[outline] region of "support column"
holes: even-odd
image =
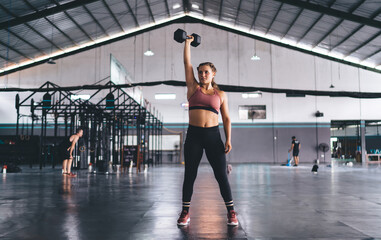
[[[365,129],[365,122],[366,121],[362,120],[360,122],[360,129],[361,145],[361,153],[362,165],[365,165],[367,160],[366,157],[366,146]]]

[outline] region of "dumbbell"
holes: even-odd
[[[177,29],[174,33],[174,40],[180,43],[184,42],[186,39],[190,39],[191,38],[187,37],[187,33],[183,30],[181,29]],[[194,39],[191,43],[191,44],[193,47],[197,47],[201,42],[201,37],[198,35],[194,33],[191,35],[195,38]]]

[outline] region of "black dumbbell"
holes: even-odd
[[[189,39],[189,37],[187,37],[187,33],[183,30],[181,29],[177,29],[174,33],[174,40],[180,43],[184,42],[187,39]],[[201,37],[198,35],[194,33],[191,35],[195,38],[194,39],[191,43],[191,44],[193,47],[197,47],[201,42]]]

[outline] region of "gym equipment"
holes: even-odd
[[[292,158],[290,154],[290,152],[288,152],[287,162],[286,163],[282,163],[281,166],[292,166]]]
[[[93,173],[95,171],[94,167],[99,167],[99,172],[106,172],[108,163],[112,161],[113,165],[121,163],[122,157],[121,149],[126,145],[131,145],[131,136],[142,150],[141,162],[146,163],[152,158],[160,164],[162,157],[162,146],[163,124],[159,117],[158,111],[140,104],[122,89],[117,87],[113,82],[109,81],[106,85],[109,90],[105,92],[100,89],[95,89],[89,100],[75,99],[70,98],[74,94],[53,83],[47,82],[38,89],[24,99],[16,98],[17,116],[16,133],[17,145],[3,144],[2,145],[15,148],[20,157],[24,157],[26,147],[22,144],[27,143],[37,152],[35,158],[30,158],[30,168],[35,163],[39,163],[41,170],[45,163],[52,162],[53,169],[57,160],[50,160],[53,145],[57,147],[64,137],[68,138],[78,126],[84,130],[84,134],[76,146],[72,156],[78,156],[73,162],[73,168],[86,168],[91,162]],[[22,130],[30,125],[27,120],[31,117],[31,133]],[[40,133],[33,132],[34,125],[42,127]],[[35,103],[32,97],[43,100]],[[60,127],[58,122],[64,122]],[[60,159],[58,152],[56,158]],[[7,171],[10,171],[9,164]],[[21,134],[23,139],[19,139]]]
[[[326,143],[320,143],[318,147],[320,151],[322,151],[324,154],[324,164],[325,162],[325,155],[327,154],[325,154],[330,148],[328,144]]]
[[[318,159],[314,161],[314,164],[311,171],[312,172],[315,174],[317,174],[319,166],[318,167],[319,160]]]
[[[52,96],[51,96],[48,92],[44,94],[43,99],[43,109],[50,109],[51,107]]]
[[[232,166],[233,165],[229,164],[227,166],[227,174],[230,174],[232,171]]]
[[[287,163],[286,166],[292,166],[292,165],[291,162],[292,164],[292,159],[290,155],[290,153],[288,153]]]
[[[174,33],[174,40],[180,43],[183,43],[186,39],[190,39],[190,37],[187,37],[187,33],[183,30],[181,29],[177,29]],[[201,42],[201,37],[198,35],[194,33],[192,35],[194,38],[193,42],[191,42],[191,44],[193,47],[197,47]]]

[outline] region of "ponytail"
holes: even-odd
[[[215,82],[213,77],[212,83],[211,83],[213,88],[219,90],[221,89],[219,87]]]

